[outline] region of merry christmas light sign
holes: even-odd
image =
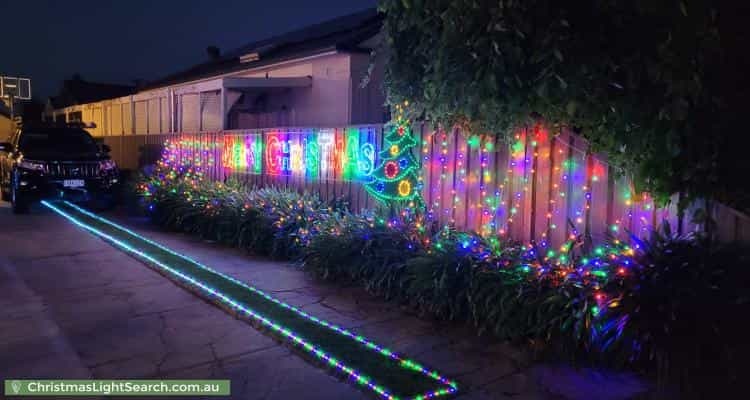
[[[264,174],[274,176],[287,176],[306,177],[312,179],[334,175],[345,181],[369,181],[375,168],[376,156],[375,131],[371,128],[348,128],[343,130],[324,129],[316,130],[275,130],[263,133],[239,134],[225,134],[223,138],[222,167],[230,173]]]

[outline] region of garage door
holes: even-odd
[[[122,122],[123,130],[126,135],[133,133],[132,128],[132,121],[131,114],[132,116],[131,107],[131,103],[126,103],[122,105]]]
[[[148,134],[154,134],[161,133],[160,115],[159,108],[159,98],[158,98],[148,100]]]
[[[185,94],[180,97],[181,119],[181,130],[184,132],[196,132],[200,131],[200,119],[199,94]]]
[[[220,91],[214,92],[205,92],[201,93],[201,101],[202,105],[201,110],[201,130],[206,131],[217,131],[222,129],[221,118]]]
[[[146,101],[140,101],[134,103],[135,113],[135,134],[145,134],[148,132],[147,121],[147,106]]]

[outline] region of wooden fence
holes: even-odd
[[[510,144],[489,136],[468,136],[457,130],[443,131],[420,125],[413,127],[413,134],[421,144],[412,150],[421,163],[422,193],[429,216],[440,224],[450,224],[459,229],[476,231],[486,235],[506,235],[518,240],[547,241],[555,247],[572,235],[584,235],[597,242],[609,234],[619,236],[631,232],[643,238],[665,220],[686,232],[703,229],[686,219],[678,224],[674,200],[668,208],[657,208],[648,194],[635,194],[628,180],[608,164],[605,157],[590,152],[587,141],[567,131],[553,132],[539,128],[518,131]],[[372,208],[379,204],[363,188],[369,170],[378,165],[377,155],[383,144],[383,125],[368,125],[339,128],[288,128],[191,133],[103,137],[113,149],[112,154],[121,166],[132,169],[153,163],[161,156],[164,142],[170,140],[172,153],[187,163],[200,162],[210,178],[220,180],[232,178],[257,186],[281,186],[316,193],[323,199],[347,197],[353,210]],[[725,240],[750,240],[750,219],[725,207],[715,207],[714,216],[733,223],[731,227],[718,226],[718,235]],[[358,168],[352,173],[352,162]]]

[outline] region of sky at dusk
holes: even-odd
[[[62,80],[76,73],[91,81],[130,84],[136,79],[152,80],[208,60],[206,46],[216,45],[224,52],[254,41],[376,6],[376,0],[326,0],[222,1],[188,0],[152,1],[144,0],[116,1],[86,0],[52,1],[30,0],[0,0],[0,28],[3,32],[0,53],[0,74],[31,78],[33,96],[41,100],[58,92]]]

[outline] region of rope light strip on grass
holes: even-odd
[[[98,229],[86,224],[47,201],[42,201],[42,204],[79,226],[142,258],[198,288],[228,305],[254,319],[297,344],[306,351],[347,375],[359,384],[370,389],[385,399],[394,400],[399,399],[383,387],[376,384],[369,378],[331,356],[321,349],[294,333],[212,287],[158,260],[152,256]],[[447,386],[447,388],[442,388],[411,397],[416,400],[427,399],[456,393],[458,389],[456,382],[441,376],[435,371],[431,371],[412,360],[401,357],[396,353],[348,330],[308,314],[297,308],[275,298],[258,289],[227,275],[216,271],[187,256],[178,253],[131,230],[65,201],[65,205],[99,222],[111,226],[155,247],[244,288],[308,320],[362,344],[364,348],[396,361],[403,368],[416,371]]]

